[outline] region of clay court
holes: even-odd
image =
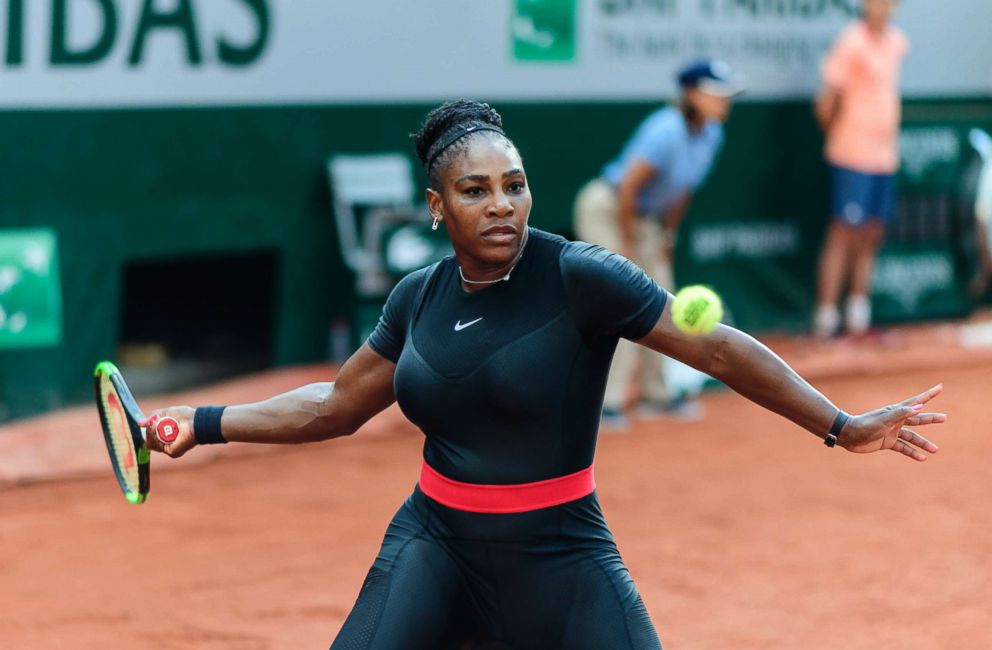
[[[868,344],[811,352],[801,341],[773,341],[773,345],[838,403],[854,412],[894,401],[942,381],[947,389],[932,405],[950,414],[949,424],[927,430],[943,450],[924,465],[891,453],[861,457],[825,448],[811,436],[727,391],[707,393],[705,420],[691,424],[643,422],[628,434],[601,435],[596,471],[603,508],[667,649],[955,649],[992,647],[992,513],[990,509],[988,385],[992,372],[992,348],[962,347],[962,327],[943,325],[911,329]],[[155,455],[150,500],[139,507],[125,503],[108,469],[95,411],[84,407],[0,428],[0,646],[7,648],[251,649],[326,648],[349,611],[390,517],[417,480],[421,436],[394,407],[349,439],[298,448],[199,448],[178,462]],[[204,403],[248,401],[333,374],[331,367],[312,366],[262,374],[191,393],[143,399],[145,410],[177,401]]]

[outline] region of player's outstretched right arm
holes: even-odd
[[[394,363],[375,352],[367,345],[363,345],[342,367],[335,382],[313,383],[259,402],[226,407],[218,421],[195,417],[196,410],[187,406],[170,407],[153,411],[148,418],[148,447],[176,458],[206,439],[214,441],[290,444],[319,441],[352,434],[372,417],[395,401],[393,387]],[[174,441],[165,444],[156,437],[154,422],[164,416],[171,416],[179,422],[179,433]],[[213,431],[204,430],[208,425]],[[215,439],[218,432],[221,440]]]

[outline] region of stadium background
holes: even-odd
[[[618,544],[668,650],[864,649],[992,648],[992,557],[987,396],[992,359],[992,314],[966,302],[963,291],[974,264],[971,200],[979,163],[966,138],[970,127],[992,128],[992,4],[983,0],[903,1],[898,20],[914,41],[906,66],[901,205],[876,277],[875,310],[886,323],[910,321],[862,341],[817,346],[801,335],[809,313],[816,257],[825,222],[826,180],[810,106],[821,51],[853,13],[853,0],[442,0],[387,3],[295,0],[7,0],[0,10],[0,421],[0,488],[0,646],[7,648],[257,649],[327,647],[353,603],[389,518],[416,480],[422,437],[394,406],[349,439],[304,446],[231,445],[196,449],[178,461],[154,457],[151,499],[138,508],[122,499],[111,475],[90,394],[89,374],[99,358],[121,361],[143,407],[252,401],[334,375],[337,363],[376,316],[381,295],[361,295],[341,253],[326,165],[331,155],[396,151],[412,163],[407,135],[430,106],[456,95],[488,99],[500,110],[525,157],[535,194],[534,224],[568,235],[573,194],[617,149],[643,116],[674,93],[671,75],[682,60],[702,53],[723,56],[748,76],[749,94],[734,108],[723,157],[690,214],[676,253],[679,279],[712,283],[726,296],[736,323],[755,333],[840,406],[859,413],[943,381],[947,389],[934,404],[951,422],[932,433],[942,452],[922,466],[891,453],[860,457],[834,450],[727,390],[703,394],[706,415],[700,422],[636,421],[627,435],[601,435],[596,463],[598,491]]]
[[[808,324],[817,251],[825,224],[825,174],[810,105],[823,49],[854,12],[853,2],[530,0],[487,2],[380,3],[255,0],[143,2],[64,0],[7,3],[0,117],[0,225],[5,233],[56,238],[51,296],[35,300],[28,328],[0,337],[0,417],[8,419],[86,399],[93,360],[116,357],[128,343],[160,343],[166,357],[212,359],[219,372],[326,359],[332,325],[350,327],[352,346],[379,306],[359,305],[338,248],[325,163],[331,154],[396,151],[413,158],[407,138],[427,108],[446,97],[469,96],[492,101],[502,112],[528,164],[536,198],[533,225],[569,235],[573,194],[615,152],[641,117],[675,92],[671,74],[682,61],[697,55],[721,55],[747,76],[749,92],[732,114],[724,156],[692,208],[676,257],[680,282],[710,282],[725,294],[736,323],[752,331],[803,330]],[[913,37],[914,48],[905,68],[907,151],[914,177],[903,180],[908,192],[955,203],[944,219],[953,228],[926,244],[918,232],[891,255],[918,255],[882,274],[876,308],[883,320],[959,315],[969,311],[961,289],[967,270],[967,230],[960,227],[968,169],[975,164],[964,137],[970,126],[992,127],[992,46],[985,33],[992,6],[976,0],[955,0],[940,4],[907,2],[898,21]],[[919,288],[885,303],[886,286]],[[541,34],[557,34],[553,46],[543,47]]]

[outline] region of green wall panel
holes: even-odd
[[[335,316],[350,314],[354,300],[351,277],[339,259],[323,165],[331,153],[400,150],[414,156],[408,137],[430,105],[0,111],[0,228],[53,228],[58,236],[63,285],[63,339],[57,347],[2,351],[0,358],[0,420],[89,398],[89,374],[96,360],[115,356],[123,267],[130,260],[164,259],[188,254],[273,249],[279,255],[274,350],[277,364],[317,360],[326,354],[328,325]],[[821,140],[806,102],[740,104],[728,123],[726,148],[713,174],[692,207],[677,251],[678,282],[707,282],[722,292],[738,324],[752,330],[805,327],[811,306],[816,251],[825,226],[826,179],[820,152]],[[532,224],[569,235],[573,195],[618,149],[654,103],[522,104],[497,105],[525,160],[535,200]],[[709,265],[693,264],[687,251],[695,229],[711,224],[788,223],[799,232],[801,252],[755,260],[727,258]],[[989,102],[913,104],[909,110],[932,115],[954,110],[967,121],[989,121]]]

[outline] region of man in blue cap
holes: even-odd
[[[727,65],[719,61],[699,60],[684,66],[677,75],[680,92],[677,105],[661,107],[644,119],[617,157],[603,168],[601,176],[587,183],[578,194],[575,204],[575,231],[580,239],[620,253],[637,263],[662,286],[673,291],[672,256],[678,227],[694,193],[702,183],[714,164],[723,142],[723,122],[728,118],[732,98],[741,92],[741,85]],[[613,360],[604,401],[603,418],[605,426],[619,430],[626,426],[625,410],[635,363],[639,355],[638,398],[641,412],[698,417],[699,405],[667,391],[660,355],[640,354],[641,347],[622,340]]]

